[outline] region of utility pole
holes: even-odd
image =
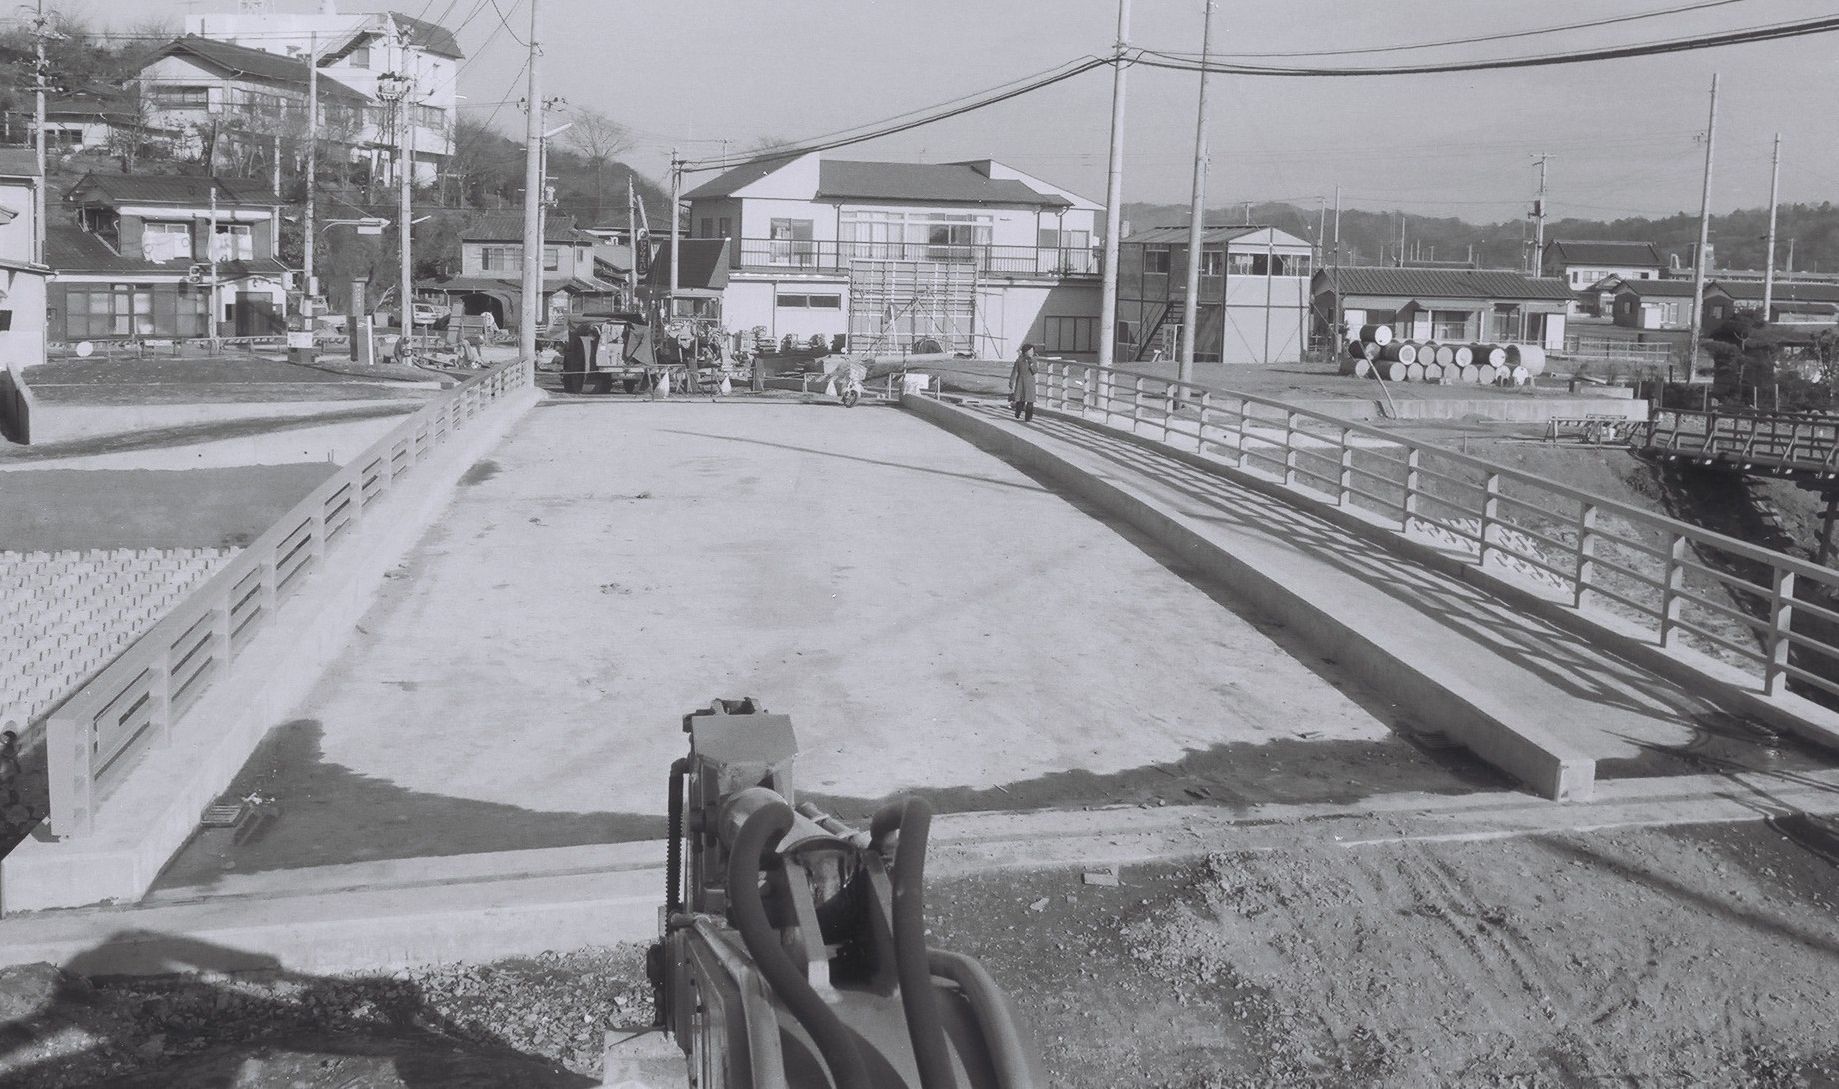
[[[540,266],[542,243],[541,204],[542,200],[541,153],[543,125],[543,102],[540,96],[538,28],[540,0],[530,0],[530,25],[528,43],[528,66],[522,281],[523,293],[520,317],[519,346],[520,359],[532,364],[536,355],[536,330],[541,300]]]
[[[1213,8],[1213,0],[1203,0],[1202,68],[1200,72],[1187,256],[1186,291],[1183,303],[1182,334],[1178,367],[1178,380],[1184,383],[1193,382],[1195,369],[1195,345],[1198,329],[1198,298],[1202,257],[1204,209],[1207,175],[1208,72],[1204,69],[1209,57]]]
[[[34,188],[34,263],[45,264],[46,210],[46,191],[48,180],[46,134],[46,96],[49,74],[46,53],[46,42],[49,30],[44,10],[44,0],[37,0],[37,11],[33,22],[35,42],[35,137],[34,142],[37,179]]]
[[[664,319],[667,322],[674,318],[676,297],[680,287],[681,251],[680,207],[682,172],[682,164],[674,147],[671,151],[671,176],[672,182],[670,215],[671,223],[671,259],[669,291],[667,297]]]
[[[209,317],[208,322],[208,336],[214,343],[219,335],[219,301],[217,227],[217,180],[213,171],[206,176],[209,197],[206,245],[209,267],[208,296]]]
[[[1777,226],[1777,213],[1779,194],[1779,172],[1781,153],[1781,133],[1775,135],[1772,162],[1770,207],[1767,233],[1763,303],[1763,320],[1771,320],[1775,275],[1775,257]]]
[[[1547,165],[1550,156],[1543,153],[1536,157],[1539,174],[1538,194],[1534,204],[1533,211],[1535,226],[1535,237],[1530,272],[1535,276],[1542,275],[1546,215]]]
[[[413,78],[405,71],[400,73],[401,95],[398,102],[399,120],[399,148],[398,155],[400,238],[399,330],[402,338],[412,338],[414,332],[411,246],[412,226],[411,212],[413,169],[412,101],[415,87]],[[399,346],[398,357],[403,355],[403,349]],[[410,344],[413,340],[405,340],[404,345]]]
[[[1688,382],[1696,379],[1702,332],[1703,298],[1706,276],[1706,252],[1709,242],[1709,211],[1711,195],[1718,81],[1718,75],[1714,73],[1711,84],[1708,126],[1705,135],[1705,154],[1698,243],[1694,256],[1694,272],[1691,323],[1689,334]]]
[[[1114,75],[1107,185],[1098,366],[1102,368],[1115,367],[1120,221],[1122,210],[1122,184],[1126,87],[1126,53],[1128,46],[1130,0],[1119,0],[1117,37],[1113,58]]]
[[[316,329],[314,300],[319,296],[318,280],[315,271],[316,229],[317,136],[318,132],[317,67],[317,33],[309,33],[306,169],[306,181],[303,252],[305,282],[306,316],[309,332]]]

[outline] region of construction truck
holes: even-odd
[[[568,317],[565,327],[551,335],[560,344],[562,357],[561,382],[565,393],[609,393],[617,385],[630,394],[655,383],[663,372],[653,349],[653,332],[644,314],[630,311],[611,311],[604,313],[585,313]]]
[[[648,971],[655,991],[658,1026],[669,1032],[689,1063],[687,1084],[703,1089],[1046,1089],[1038,1050],[1008,997],[977,960],[926,945],[924,871],[931,814],[925,801],[911,797],[882,809],[863,833],[795,797],[796,742],[791,720],[746,699],[721,700],[683,717],[691,752],[671,765],[668,796],[669,837],[660,941],[649,950]]]

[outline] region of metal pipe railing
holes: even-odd
[[[1549,577],[1545,592],[1577,609],[1608,609],[1643,626],[1657,645],[1667,647],[1685,641],[1756,678],[1761,692],[1774,695],[1787,677],[1839,696],[1839,606],[1822,606],[1839,601],[1839,571],[1476,457],[1277,400],[1123,369],[1051,361],[1041,384],[1041,406],[1224,462],[1302,493],[1388,521],[1398,533],[1429,533],[1467,552],[1475,564]],[[1707,443],[1728,432],[1715,420],[1696,425]],[[1812,432],[1802,429],[1794,438],[1804,450]]]

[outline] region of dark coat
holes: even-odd
[[[1010,399],[1012,403],[1032,404],[1036,401],[1035,362],[1018,355],[1010,374]]]

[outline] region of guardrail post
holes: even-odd
[[[1419,448],[1411,447],[1407,449],[1405,465],[1404,494],[1402,504],[1401,528],[1409,528],[1409,522],[1418,513],[1421,490],[1421,452]]]
[[[1770,611],[1771,621],[1769,633],[1764,683],[1764,695],[1775,695],[1785,679],[1791,649],[1792,603],[1795,594],[1796,574],[1778,567],[1774,569]]]
[[[157,655],[152,667],[148,693],[150,705],[149,710],[150,721],[158,736],[158,743],[163,746],[170,744],[172,736],[173,717],[171,713],[170,690],[170,670],[171,654],[169,646]]]
[[[1351,503],[1353,496],[1353,449],[1351,443],[1351,430],[1343,426],[1340,435],[1339,486],[1336,505],[1344,506]]]
[[[1284,455],[1282,481],[1286,487],[1294,485],[1297,466],[1297,452],[1294,446],[1296,415],[1294,411],[1286,411],[1285,416],[1284,443],[1283,447]]]
[[[1172,425],[1176,400],[1174,383],[1167,383],[1164,390],[1164,404],[1162,408],[1163,418],[1163,427],[1162,440],[1165,444],[1169,443],[1172,432]]]
[[[1578,527],[1578,539],[1575,556],[1575,572],[1573,602],[1574,608],[1584,609],[1589,593],[1589,586],[1595,575],[1594,559],[1597,539],[1598,506],[1593,503],[1585,503],[1581,506]]]
[[[1235,437],[1235,466],[1243,469],[1247,460],[1247,455],[1245,443],[1250,417],[1249,402],[1240,398],[1238,405],[1237,423]]]
[[[1131,410],[1131,431],[1135,434],[1142,419],[1142,406],[1144,387],[1144,380],[1140,378],[1133,379]]]
[[[1199,396],[1196,441],[1196,450],[1204,453],[1206,445],[1206,430],[1210,421],[1210,392],[1203,389]]]
[[[1677,622],[1682,603],[1679,592],[1684,586],[1684,560],[1688,544],[1687,540],[1683,535],[1675,534],[1669,549],[1663,584],[1658,641],[1661,647],[1670,646],[1673,628]]]
[[[1491,472],[1486,477],[1482,509],[1478,547],[1478,565],[1485,566],[1486,556],[1489,550],[1492,528],[1498,516],[1500,488],[1499,474]]]
[[[56,713],[47,722],[46,748],[49,801],[48,816],[51,833],[60,838],[86,835],[92,831],[94,811],[94,750],[88,723],[68,714]]]

